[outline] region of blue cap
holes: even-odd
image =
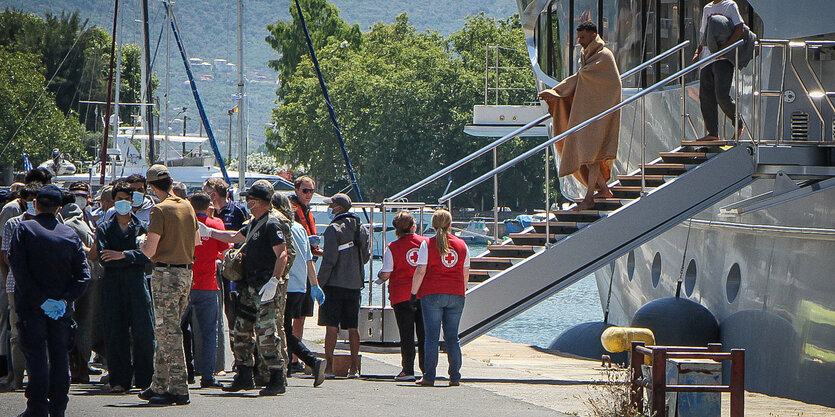
[[[47,206],[52,207],[60,207],[62,204],[63,198],[61,190],[55,184],[49,184],[42,187],[38,192],[36,196],[36,200],[40,203]]]

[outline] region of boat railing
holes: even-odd
[[[434,173],[420,181],[393,195],[385,199],[387,201],[393,201],[405,198],[411,194],[436,180],[445,176],[464,165],[496,148],[500,145],[513,139],[546,121],[550,118],[550,114],[546,113],[530,122],[516,129],[510,133],[490,143],[468,155]],[[639,73],[654,64],[678,52],[682,54],[682,62],[684,59],[684,49],[691,41],[685,41],[652,58],[621,75],[621,80],[625,79]]]
[[[743,44],[744,40],[738,40],[733,44],[702,59],[631,96],[620,103],[548,140],[460,187],[440,197],[439,202],[444,203],[492,177],[514,166],[520,162],[545,149],[547,159],[549,147],[595,122],[618,111],[622,108],[639,100],[642,108],[642,120],[645,120],[645,112],[644,98],[649,94],[674,81],[679,79],[683,86],[684,77],[689,73],[714,60],[733,51],[735,54],[734,61],[738,63],[739,53],[739,46]],[[642,123],[641,134],[641,143],[642,153],[641,160],[642,166],[646,164],[646,146],[645,127],[646,123]],[[641,169],[641,196],[646,195],[645,169]],[[739,79],[737,75],[737,81],[734,93],[736,101],[738,102]],[[739,118],[734,119],[734,132],[738,129]],[[682,139],[684,138],[684,122],[682,119],[681,131]],[[546,190],[546,207],[549,207],[549,203]],[[547,227],[550,222],[546,222],[546,237],[549,232]],[[548,181],[547,172],[545,181]],[[682,113],[686,110],[682,107]]]

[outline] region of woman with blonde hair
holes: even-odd
[[[424,331],[422,313],[421,309],[412,310],[409,301],[413,275],[417,265],[419,246],[428,238],[415,234],[416,229],[414,216],[409,211],[401,211],[394,218],[392,222],[398,239],[388,244],[383,257],[383,265],[378,275],[377,283],[389,282],[389,297],[396,319],[400,335],[400,345],[402,361],[402,372],[395,377],[395,381],[415,381],[414,365],[415,353],[415,333],[417,333],[419,367],[423,373],[424,353]]]
[[[424,375],[416,384],[423,386],[434,386],[438,356],[438,348],[440,331],[442,325],[449,365],[449,386],[460,386],[460,369],[462,362],[458,333],[459,324],[463,310],[466,288],[469,278],[470,254],[465,242],[451,233],[451,214],[445,210],[437,210],[432,217],[432,225],[436,233],[434,237],[421,243],[418,252],[417,266],[412,281],[410,304],[416,309],[419,297],[423,316],[425,335]]]

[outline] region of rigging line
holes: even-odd
[[[87,23],[86,21],[80,30],[73,44],[68,51],[45,86],[43,87],[42,91],[22,121],[6,144],[0,152],[0,157],[4,154],[19,132],[21,128],[25,125],[27,121],[45,93],[55,78],[68,57],[75,47],[84,31],[86,30]]]
[[[153,57],[151,60],[151,64],[150,65],[152,70],[154,68],[155,60],[156,60],[160,45],[161,45],[161,41],[163,33],[167,25],[164,22],[160,29],[160,31],[157,42],[154,52]]]
[[[613,282],[614,276],[615,267],[614,260],[611,264],[610,279],[607,298],[606,306],[604,312],[604,323],[608,323],[608,319],[610,310],[610,304],[612,293]]]
[[[92,72],[90,76],[90,85],[88,89],[88,94],[87,101],[91,101],[92,97],[92,91],[93,85],[95,78],[94,74],[96,74],[96,70],[98,65],[100,55],[95,53],[95,57],[93,63],[93,67]],[[89,118],[90,105],[88,103],[85,107],[84,123],[85,129]]]
[[[691,217],[689,220],[686,238],[685,245],[682,256],[682,261],[680,271],[680,275],[677,283],[676,297],[678,298],[680,294],[680,290],[683,279],[684,272],[688,247],[689,243],[689,238],[692,226],[693,220]]]

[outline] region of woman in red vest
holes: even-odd
[[[465,292],[469,277],[470,256],[468,247],[464,241],[450,233],[452,217],[447,210],[437,210],[432,217],[432,225],[436,233],[435,237],[421,243],[418,253],[418,259],[412,283],[410,304],[416,306],[419,297],[423,317],[425,333],[425,352],[423,377],[416,384],[423,386],[434,386],[438,356],[439,336],[442,324],[449,365],[449,386],[460,386],[462,357],[458,337],[458,329],[464,305]]]
[[[414,336],[417,332],[419,367],[423,373],[424,353],[424,330],[421,309],[412,310],[409,302],[413,276],[417,265],[419,246],[428,238],[415,234],[416,227],[414,217],[407,211],[400,211],[392,221],[398,240],[389,243],[384,255],[382,268],[378,275],[377,283],[381,284],[388,279],[389,285],[389,298],[394,311],[400,335],[400,343],[402,362],[402,372],[395,377],[395,381],[415,381],[414,371],[415,345]]]

